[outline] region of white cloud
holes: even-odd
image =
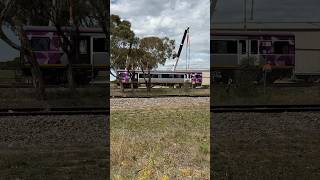
[[[176,41],[176,50],[178,50],[184,31],[188,26],[190,27],[191,51],[191,68],[204,68],[208,69],[210,64],[210,56],[209,52],[210,44],[210,1],[208,0],[197,1],[193,0],[141,0],[137,1],[125,0],[117,0],[111,2],[111,14],[119,15],[121,18],[129,20],[132,24],[132,28],[138,37],[154,36],[158,36],[162,37],[166,36]],[[180,56],[178,68],[184,69],[186,58],[185,51],[185,46]],[[168,60],[165,68],[170,68],[174,62],[172,60]]]

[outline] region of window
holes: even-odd
[[[251,40],[251,54],[258,54],[258,41],[256,40]]]
[[[175,73],[174,78],[184,78],[184,75],[182,74],[176,74]]]
[[[162,74],[162,78],[171,78],[170,75],[172,74]]]
[[[246,52],[246,40],[240,40],[239,43],[241,50],[240,48],[241,54],[246,54],[247,50]]]
[[[144,74],[139,74],[139,78],[144,78]]]
[[[289,42],[287,41],[277,41],[273,43],[274,50],[274,54],[289,54]]]
[[[107,50],[105,38],[94,38],[93,41],[93,52],[107,52]]]
[[[79,46],[80,52],[80,54],[87,54],[87,40],[81,40],[79,45],[80,47]]]
[[[158,78],[158,74],[151,74],[151,78]]]
[[[211,53],[216,54],[237,54],[237,41],[235,40],[212,40],[211,43]]]
[[[50,47],[50,39],[47,37],[32,37],[31,40],[31,47],[33,51],[49,51]]]

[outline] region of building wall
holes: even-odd
[[[295,72],[297,74],[320,74],[320,32],[295,32],[296,53]]]
[[[202,85],[204,85],[209,86],[210,84],[210,72],[202,72]]]

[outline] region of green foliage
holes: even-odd
[[[125,20],[121,20],[119,16],[115,15],[111,15],[110,19],[111,21],[110,25],[111,29],[110,34],[111,32],[111,68],[115,70],[119,69],[123,69],[126,67],[130,48],[134,42],[135,38],[134,39],[135,34],[134,33],[131,29],[131,24],[130,22]]]
[[[163,38],[155,37],[146,37],[139,39],[131,29],[131,24],[128,20],[123,20],[117,15],[111,15],[110,19],[111,37],[111,68],[116,71],[117,69],[121,69],[134,70],[139,68],[143,71],[145,75],[150,73],[151,70],[158,67],[158,65],[164,65],[168,58],[172,57],[174,48],[174,40],[170,40],[168,37]],[[150,80],[148,77],[148,91],[150,88]]]
[[[157,68],[159,64],[164,65],[167,59],[171,57],[174,47],[174,41],[166,37],[161,39],[162,38],[156,37],[148,37],[141,39],[139,48],[144,52],[144,53],[140,60],[140,64],[141,68],[148,70],[150,70],[154,68]]]

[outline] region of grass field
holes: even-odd
[[[90,87],[86,88],[77,88],[76,93],[71,93],[68,88],[46,88],[47,99],[43,101],[38,100],[33,88],[0,88],[0,97],[1,99],[0,104],[0,108],[10,108],[19,107],[23,108],[28,107],[79,107],[91,106],[95,107],[104,106],[108,106],[108,102],[107,100],[109,93],[109,89],[102,87]]]
[[[107,178],[107,161],[105,160],[107,155],[106,147],[100,146],[102,147],[94,146],[88,147],[74,146],[70,147],[64,146],[56,146],[58,147],[50,146],[47,147],[43,146],[33,146],[35,147],[13,148],[8,148],[0,150],[0,171],[1,179],[31,179],[36,180],[49,179],[56,180],[79,179],[91,179],[91,178],[103,180]]]
[[[231,88],[229,93],[226,92],[226,88],[219,86],[220,87],[215,87],[211,89],[211,95],[212,99],[211,103],[214,105],[243,105],[266,104],[320,104],[320,86],[308,87],[267,87],[265,95],[262,87],[256,88],[258,89],[248,90],[252,92],[240,92],[235,88]]]
[[[15,82],[15,71],[13,70],[4,70],[0,69],[0,83],[8,83]]]
[[[111,111],[111,178],[116,179],[209,179],[210,155],[210,144],[209,133],[210,135],[209,109],[209,105],[198,105],[200,106],[190,108],[172,107],[156,107],[145,110],[123,110],[119,109]]]

